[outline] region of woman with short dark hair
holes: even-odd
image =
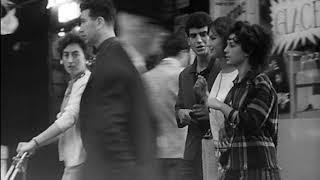
[[[277,161],[278,114],[277,97],[276,93],[269,78],[263,72],[264,68],[267,63],[268,55],[272,45],[272,37],[270,33],[258,25],[251,25],[245,22],[235,22],[235,24],[231,30],[225,51],[226,55],[227,63],[235,66],[239,73],[237,77],[234,81],[234,85],[228,94],[224,102],[219,101],[217,98],[209,97],[207,102],[209,107],[218,110],[222,111],[226,119],[224,124],[229,143],[226,151],[221,154],[220,162],[225,170],[223,180],[237,180],[241,179],[248,180],[280,180],[279,168]]]

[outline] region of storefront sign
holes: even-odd
[[[272,19],[273,31],[275,38],[275,44],[274,51],[280,52],[283,50],[287,51],[289,48],[294,49],[301,40],[303,46],[306,42],[308,40],[315,44],[316,44],[315,36],[316,37],[320,38],[320,0],[278,0],[278,2],[272,0],[272,8],[271,6],[272,14]]]
[[[227,16],[235,20],[240,20],[258,24],[259,22],[259,1],[255,0],[210,0],[210,13],[213,19],[215,19],[222,16]]]
[[[212,12],[210,12],[213,18],[214,19],[218,17],[224,16],[228,16],[233,18],[234,19],[239,19],[237,20],[243,19],[243,16],[246,10],[245,5],[246,2],[243,0],[212,0],[211,2],[210,0],[211,11]]]

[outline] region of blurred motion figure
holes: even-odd
[[[174,107],[178,93],[178,77],[180,73],[186,65],[188,58],[188,43],[184,36],[177,34],[171,34],[166,37],[161,47],[165,56],[155,68],[143,74],[143,75],[151,102],[157,119],[158,128],[157,141],[157,153],[158,163],[160,170],[160,175],[162,180],[182,180],[181,173],[181,169],[183,158],[184,148],[187,130],[186,128],[178,128],[176,123]]]
[[[131,179],[146,179],[154,176],[155,140],[154,116],[150,107],[140,75],[120,42],[115,36],[114,27],[116,15],[116,11],[111,1],[105,0],[90,0],[84,1],[80,4],[81,12],[80,21],[81,19],[80,33],[87,41],[91,45],[95,46],[97,50],[96,60],[92,67],[92,73],[82,97],[80,106],[81,134],[87,154],[87,160],[85,166],[83,179],[93,179],[97,180],[102,179],[118,180]]]

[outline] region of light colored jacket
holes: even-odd
[[[54,122],[64,133],[60,135],[59,140],[59,160],[65,162],[65,166],[75,166],[80,164],[84,162],[86,157],[86,153],[83,146],[80,134],[79,119],[78,120],[79,114],[80,102],[82,94],[85,88],[91,73],[91,72],[87,70],[84,75],[73,83],[71,93],[66,105],[57,116],[58,119]]]
[[[175,115],[175,105],[178,93],[178,79],[179,75],[183,68],[178,60],[173,58],[165,58],[153,69],[143,74],[143,78],[144,78],[151,103],[153,105],[154,111],[157,117],[159,130],[157,137],[157,158],[183,158],[185,143],[187,132],[187,127],[183,128],[178,128]]]

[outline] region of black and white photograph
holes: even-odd
[[[320,180],[320,0],[1,0],[1,180]]]

